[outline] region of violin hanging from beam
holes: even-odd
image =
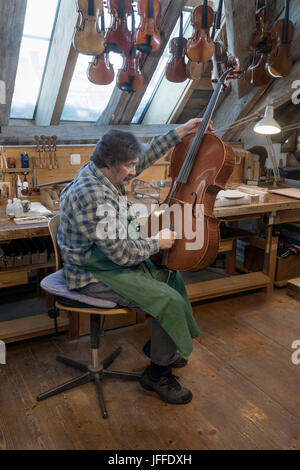
[[[114,70],[112,65],[109,60],[109,53],[106,47],[102,54],[93,57],[93,61],[89,63],[87,74],[89,81],[95,84],[100,85],[106,85],[111,83],[114,79]],[[101,29],[104,33],[105,29],[104,11],[101,17]]]
[[[170,43],[169,51],[172,55],[172,56],[166,67],[166,77],[168,81],[177,83],[184,82],[187,78],[185,58],[187,40],[183,36],[183,13],[181,13],[180,18],[180,30],[179,37],[173,38]]]
[[[289,48],[291,42],[293,38],[294,30],[294,24],[289,19],[289,0],[285,0],[285,18],[276,22],[271,31],[271,40],[273,45],[271,53],[268,56],[266,64],[266,70],[269,75],[274,78],[287,77],[290,72],[293,64],[293,60]]]
[[[209,33],[210,29],[213,24],[214,20],[214,12],[212,8],[208,4],[208,0],[204,0],[202,5],[195,7],[192,13],[191,23],[194,29],[192,37],[188,40],[187,45],[187,54],[188,58],[192,61],[199,62],[206,62],[212,57],[214,50],[214,45]]]
[[[73,46],[78,52],[87,55],[96,55],[101,54],[104,50],[104,33],[99,26],[99,19],[103,11],[103,4],[102,0],[76,0],[76,4],[78,13],[77,24],[76,24],[73,36]]]
[[[138,13],[140,16],[140,23],[137,29],[136,34],[136,38],[135,40],[137,49],[143,53],[150,54],[151,52],[155,52],[160,48],[161,44],[161,37],[160,32],[157,25],[157,21],[160,13],[160,4],[159,0],[140,0],[138,3]]]
[[[111,16],[111,24],[106,33],[105,38],[106,43],[108,51],[111,51],[117,53],[123,53],[128,56],[132,43],[131,34],[127,26],[127,19],[131,12],[131,0],[108,0],[109,12]]]
[[[132,20],[131,47],[130,51],[128,55],[123,54],[123,62],[122,69],[119,69],[116,82],[118,88],[124,91],[132,93],[140,89],[143,84],[143,76],[139,66],[139,62],[141,54],[136,48],[134,40],[135,36],[135,19],[133,7],[132,8]]]

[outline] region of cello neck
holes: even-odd
[[[204,0],[203,4],[202,17],[202,27],[203,29],[207,29],[208,19],[208,0]]]
[[[197,155],[203,139],[208,127],[216,105],[223,86],[226,80],[227,75],[234,69],[232,67],[225,71],[219,80],[213,93],[209,103],[207,107],[200,127],[193,140],[183,165],[178,175],[176,182],[186,184],[194,162]]]
[[[289,0],[285,0],[285,16],[284,20],[283,37],[283,43],[288,43],[288,35],[289,17]]]
[[[267,25],[269,24],[270,14],[270,9],[269,0],[266,0],[265,9],[265,24]]]
[[[148,18],[153,19],[154,17],[154,9],[153,0],[148,0]]]
[[[88,16],[93,16],[95,15],[94,0],[88,0]]]
[[[183,52],[183,13],[181,13],[180,16],[180,30],[179,34],[178,49],[179,56],[182,56]]]
[[[125,1],[123,0],[119,0],[118,5],[118,16],[120,19],[124,19],[126,16],[125,5]]]

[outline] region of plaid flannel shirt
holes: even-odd
[[[62,191],[60,199],[61,215],[57,239],[64,265],[64,275],[68,289],[79,289],[90,283],[98,281],[91,273],[77,266],[83,265],[89,259],[93,247],[98,246],[106,256],[116,264],[124,266],[132,266],[137,265],[154,254],[158,252],[158,240],[150,238],[133,240],[118,238],[118,231],[107,235],[107,239],[103,239],[97,235],[97,224],[103,220],[103,215],[96,212],[100,204],[105,204],[115,208],[118,218],[119,214],[118,200],[124,191],[123,187],[116,188],[91,161],[81,168],[72,182]],[[136,170],[136,176],[160,158],[181,140],[174,129],[163,136],[156,137],[149,143],[144,145],[144,153],[137,165]],[[111,231],[110,225],[106,230]]]

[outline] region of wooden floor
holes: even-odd
[[[55,362],[55,354],[66,354],[78,360],[89,361],[88,337],[69,342],[65,335],[38,339],[33,341],[7,345],[7,364],[0,367],[0,449],[158,449],[300,449],[300,365],[294,365],[291,360],[293,340],[300,340],[300,303],[286,296],[284,290],[278,290],[271,296],[258,292],[194,306],[195,315],[204,334],[194,342],[194,351],[186,367],[177,371],[182,383],[193,391],[194,397],[190,404],[183,406],[170,405],[161,401],[153,394],[143,390],[137,382],[104,381],[104,392],[109,415],[109,420],[103,420],[100,414],[94,384],[89,384],[39,403],[35,399],[39,393],[76,375],[72,369]],[[106,354],[120,344],[125,351],[115,360],[114,368],[121,370],[142,371],[148,362],[140,350],[148,335],[148,323],[108,332],[104,340],[104,349]]]

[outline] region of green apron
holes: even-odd
[[[123,297],[129,300],[146,313],[154,317],[173,340],[181,354],[186,360],[190,355],[193,348],[192,338],[198,337],[201,333],[199,328],[193,317],[192,307],[188,298],[182,278],[178,271],[171,271],[167,268],[155,265],[151,260],[146,260],[138,265],[130,267],[124,267],[116,264],[112,261],[103,253],[99,247],[95,247],[90,257],[85,264],[77,266],[90,272],[99,280]],[[128,223],[132,221],[132,217],[127,219],[127,231],[129,238],[133,239],[134,235],[133,230],[129,230]]]

